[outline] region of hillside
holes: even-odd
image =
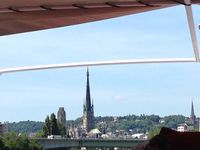
[[[178,125],[183,123],[188,122],[188,118],[182,115],[174,115],[163,117],[161,117],[157,115],[147,115],[141,114],[143,115],[131,115],[115,117],[111,116],[101,117],[102,116],[96,117],[95,116],[96,127],[100,129],[104,129],[105,131],[109,131],[114,132],[117,130],[123,130],[127,131],[131,130],[134,132],[142,132],[144,133],[149,131],[156,127],[161,127],[163,126],[172,128],[176,129]],[[21,122],[17,122],[9,123],[8,126],[9,131],[13,131],[17,133],[34,133],[40,130],[42,130],[44,122],[28,121],[19,121]],[[75,120],[68,120],[67,123],[68,128],[74,126],[79,128],[82,124],[82,118],[78,118]]]
[[[42,130],[44,122],[43,124],[43,122],[31,121],[27,120],[29,121],[22,121],[18,122],[8,123],[8,130],[9,132],[24,133],[34,133],[40,130]]]

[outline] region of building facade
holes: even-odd
[[[94,120],[94,107],[92,102],[91,101],[90,89],[89,78],[89,71],[87,68],[87,76],[86,91],[86,97],[83,107],[83,128],[87,133],[91,131],[90,130],[94,129],[95,125]]]
[[[0,121],[0,135],[3,135],[8,132],[8,128],[7,124],[2,124]]]
[[[57,119],[58,123],[61,123],[65,128],[66,126],[66,113],[64,109],[64,107],[59,107],[59,109],[57,113]]]

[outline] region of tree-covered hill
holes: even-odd
[[[99,128],[103,126],[106,126],[107,130],[109,130],[112,132],[114,132],[116,130],[124,130],[128,132],[130,130],[133,132],[143,132],[143,133],[147,132],[156,127],[167,127],[176,129],[178,125],[182,124],[186,122],[187,122],[188,118],[182,115],[174,115],[163,117],[161,117],[157,115],[147,115],[141,114],[143,115],[129,115],[121,117],[96,117],[96,123]]]
[[[141,114],[143,115],[134,115],[120,116],[116,117],[110,116],[100,117],[102,116],[95,117],[96,127],[100,129],[103,128],[107,131],[115,132],[117,130],[122,130],[136,132],[142,132],[144,133],[149,131],[156,127],[163,127],[163,126],[172,128],[176,129],[179,124],[183,124],[189,120],[190,119],[182,115],[173,115],[169,116],[161,117],[157,115],[147,115]],[[9,131],[13,131],[17,133],[34,133],[43,129],[44,122],[28,121],[21,121],[19,122],[9,123],[8,126]],[[82,124],[82,119],[81,117],[74,120],[68,120],[67,123],[68,128],[71,127],[80,127]]]
[[[18,133],[34,133],[40,130],[42,130],[44,122],[43,124],[43,122],[29,121],[22,121],[18,122],[8,123],[8,131],[10,131]]]
[[[188,121],[189,118],[186,117],[182,115],[173,115],[162,117],[161,117],[157,115],[146,115],[143,114],[139,115],[134,115],[120,116],[112,117],[114,116],[110,116],[100,117],[102,116],[95,117],[96,127],[100,129],[101,128],[103,128],[107,130],[108,131],[114,132],[117,130],[124,130],[128,132],[130,130],[133,132],[143,132],[143,133],[147,132],[156,127],[167,127],[176,129],[178,125],[182,124]],[[67,122],[69,126],[76,126],[74,127],[81,126],[82,124],[82,118],[77,118],[76,120],[72,120],[68,121]]]

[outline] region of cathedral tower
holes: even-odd
[[[66,126],[66,113],[64,109],[64,107],[59,107],[59,109],[57,113],[57,119],[58,123],[62,124],[65,128]]]
[[[89,79],[89,71],[87,68],[87,76],[86,91],[86,97],[83,107],[83,128],[88,132],[92,129],[94,128],[94,108],[92,103],[91,102],[90,90]]]

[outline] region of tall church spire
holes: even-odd
[[[87,77],[86,90],[86,109],[90,111],[91,109],[91,101],[90,90],[89,77],[89,70],[87,67]]]
[[[87,67],[87,75],[86,90],[86,96],[85,103],[83,107],[83,128],[88,132],[92,129],[94,128],[94,113],[93,104],[91,102],[90,88],[89,79],[89,70]]]

